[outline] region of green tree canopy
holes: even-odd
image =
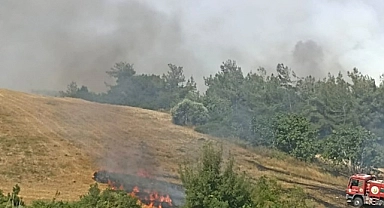
[[[273,146],[282,151],[290,154],[297,158],[304,160],[312,160],[316,154],[315,143],[317,135],[317,131],[313,128],[308,120],[304,117],[300,115],[296,114],[288,113],[290,114],[280,114],[276,116],[272,123],[273,141]]]

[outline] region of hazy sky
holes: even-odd
[[[110,81],[105,72],[117,62],[124,61],[134,63],[138,73],[152,73],[161,74],[168,70],[167,64],[171,63],[184,66],[186,75],[194,75],[201,87],[203,81],[201,77],[218,72],[220,63],[228,59],[234,59],[247,72],[261,66],[273,71],[278,63],[284,63],[301,75],[325,76],[327,72],[336,73],[340,71],[350,70],[355,67],[375,78],[384,72],[381,67],[384,63],[384,1],[380,0],[280,0],[260,1],[240,0],[236,1],[222,0],[136,0],[59,0],[36,0],[32,1],[10,0],[0,0],[0,87],[26,91],[32,89],[48,89],[63,90],[71,80],[89,86],[91,90],[104,90],[104,81]]]

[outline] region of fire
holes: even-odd
[[[107,183],[112,190],[124,190],[124,188],[122,184],[121,184],[119,185],[121,186],[117,187],[116,183],[115,183],[112,181],[108,179],[108,183]]]
[[[103,183],[107,183],[109,187],[113,190],[123,190],[127,192],[127,194],[138,199],[141,206],[145,208],[162,208],[173,207],[172,199],[171,198],[168,194],[161,194],[158,192],[154,190],[148,190],[140,188],[138,185],[132,186],[128,185],[126,186],[130,186],[130,188],[126,187],[125,186],[120,180],[115,180],[109,177],[97,176],[95,174],[98,172],[95,172],[93,179],[94,178],[97,182],[97,179],[105,179]],[[150,174],[149,174],[145,171],[140,171],[136,174],[142,178],[152,178]],[[99,171],[102,173],[106,173],[106,171]]]
[[[151,192],[146,190],[142,191],[148,194],[144,198],[140,199],[140,195],[141,191],[140,191],[139,187],[135,186],[132,191],[132,192],[129,193],[131,196],[139,198],[139,200],[143,206],[143,207],[148,208],[163,208],[163,205],[166,204],[168,208],[169,207],[172,207],[172,200],[169,195],[160,195],[158,192],[154,191]]]

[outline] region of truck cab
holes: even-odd
[[[369,205],[380,206],[384,205],[384,182],[381,180],[377,180],[376,175],[364,174],[354,174],[349,179],[348,185],[346,189],[346,199],[348,203],[355,207],[361,207],[364,205]]]

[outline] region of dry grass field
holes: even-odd
[[[178,165],[183,159],[195,157],[199,147],[205,140],[220,140],[196,132],[192,129],[173,125],[169,114],[135,108],[94,103],[76,99],[47,97],[0,89],[0,188],[6,192],[10,192],[14,184],[19,183],[22,189],[21,194],[27,202],[36,199],[52,199],[58,189],[61,194],[58,199],[69,200],[76,200],[82,194],[86,193],[90,184],[94,183],[91,176],[95,170],[103,168],[131,173],[144,169],[160,178],[165,180],[177,182],[177,173]],[[347,181],[346,177],[336,177],[323,172],[320,168],[302,163],[291,158],[275,156],[275,152],[261,149],[247,149],[236,143],[224,142],[224,147],[226,151],[230,150],[235,157],[237,164],[251,176],[255,178],[264,174],[277,178],[285,186],[296,184],[303,187],[317,207],[345,207],[344,188]]]

